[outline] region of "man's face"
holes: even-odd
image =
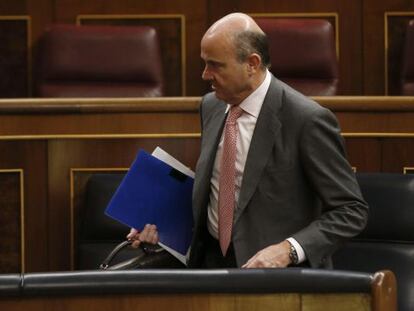
[[[216,97],[232,105],[237,105],[252,92],[249,82],[248,62],[241,63],[237,60],[234,46],[230,39],[223,36],[217,36],[204,37],[201,42],[201,57],[205,63],[205,67],[202,76],[203,80],[210,82],[213,90],[215,91]]]

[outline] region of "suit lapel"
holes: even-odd
[[[217,108],[211,118],[211,120],[208,124],[208,128],[203,132],[204,138],[204,143],[206,150],[204,155],[207,159],[206,163],[208,167],[207,172],[211,172],[211,169],[214,163],[216,153],[222,132],[226,115],[225,112],[226,106],[225,104],[221,105],[217,104]],[[205,171],[204,169],[201,171]]]
[[[219,102],[215,102],[216,107],[211,115],[203,116],[211,119],[205,122],[205,127],[203,130],[203,152],[200,157],[202,165],[196,169],[200,181],[198,184],[200,189],[196,189],[196,199],[201,199],[200,204],[200,211],[207,201],[210,190],[210,181],[217,150],[223,128],[226,115],[225,113],[226,105]]]
[[[204,132],[207,135],[204,137],[205,141],[206,152],[205,156],[209,159],[208,163],[214,164],[215,156],[220,139],[222,132],[226,115],[225,113],[226,105],[220,105],[214,113],[209,124],[208,130]]]
[[[252,138],[245,166],[238,204],[238,208],[235,213],[234,220],[235,224],[243,212],[257,187],[260,178],[267,163],[275,141],[274,137],[280,132],[281,123],[277,117],[277,113],[282,103],[282,88],[275,78],[273,77],[262,106]]]

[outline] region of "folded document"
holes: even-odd
[[[191,242],[193,225],[192,206],[192,190],[194,179],[194,173],[158,147],[152,155],[140,149],[137,157],[112,198],[105,212],[109,216],[129,226],[141,231],[146,224],[156,224],[158,231],[160,244],[170,251],[179,253],[182,261],[186,255]]]

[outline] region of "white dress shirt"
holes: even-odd
[[[271,74],[266,70],[266,77],[260,86],[238,105],[243,109],[243,113],[236,122],[238,133],[236,145],[236,160],[235,167],[236,171],[235,186],[235,211],[238,207],[238,202],[243,176],[244,169],[250,144],[258,117],[271,81]],[[220,162],[222,155],[223,143],[224,135],[222,134],[218,147],[213,168],[212,177],[210,183],[211,190],[210,193],[210,198],[208,206],[208,215],[207,226],[210,234],[218,240],[218,194],[219,190]],[[306,258],[303,248],[300,245],[295,239],[289,238],[288,240],[293,246],[298,254],[299,262],[303,262]],[[230,106],[229,104],[225,112],[228,112]]]

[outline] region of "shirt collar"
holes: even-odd
[[[240,103],[240,106],[243,110],[256,118],[258,118],[260,111],[262,106],[271,81],[271,76],[270,72],[266,69],[266,74],[265,78],[258,88],[255,90],[246,98]],[[227,105],[226,114],[230,108],[230,105]]]

